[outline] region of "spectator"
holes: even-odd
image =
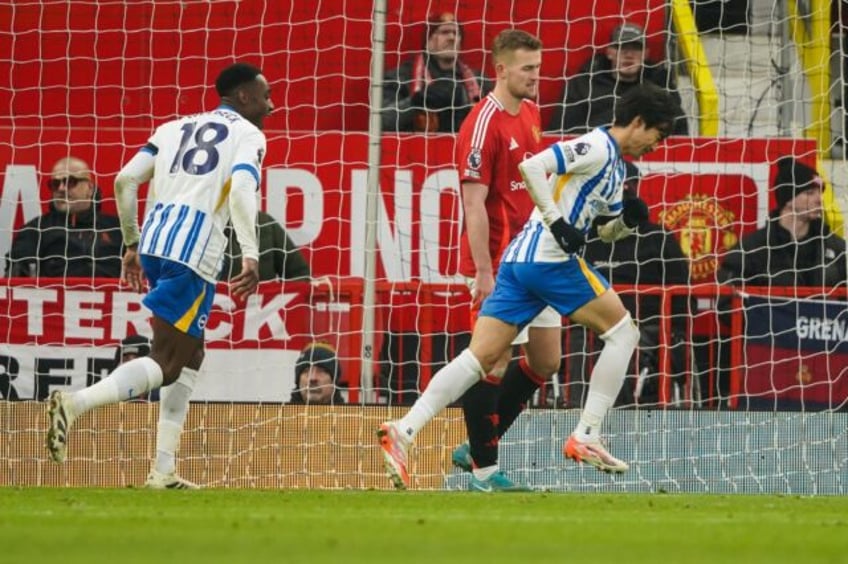
[[[645,59],[645,34],[641,27],[632,23],[626,23],[614,29],[611,38],[611,42],[604,52],[598,53],[581,68],[578,75],[568,80],[565,86],[563,103],[556,106],[548,130],[569,133],[583,133],[600,126],[612,125],[617,100],[636,85],[644,81],[653,83],[669,91],[677,105],[681,104],[674,77],[666,66]],[[676,119],[672,131],[672,135],[688,135],[687,118],[681,110]]]
[[[635,235],[606,244],[598,237],[596,227],[593,227],[583,255],[611,284],[644,285],[685,285],[689,283],[688,259],[674,235],[647,219],[637,226]],[[630,292],[620,295],[623,303],[637,320],[640,332],[638,373],[651,377],[636,386],[624,386],[619,397],[619,404],[649,403],[658,401],[657,376],[659,372],[659,355],[661,320],[661,299],[659,295],[646,295],[640,298]],[[672,335],[670,340],[672,357],[672,375],[681,376],[689,372],[686,365],[687,351],[683,345],[689,312],[687,297],[672,299]],[[572,353],[568,374],[589,374],[583,367],[572,363],[582,364],[586,357],[579,353],[585,350],[585,328],[571,326],[569,330],[569,342]],[[638,199],[639,168],[627,161],[623,200]],[[570,398],[575,405],[581,406],[587,382],[572,382]]]
[[[259,275],[261,281],[280,279],[286,280],[305,279],[310,278],[310,267],[300,252],[287,235],[284,228],[269,214],[260,210],[257,215],[259,254]],[[240,246],[234,234],[232,227],[229,223],[224,233],[228,236],[227,248],[224,257],[224,265],[219,276],[219,280],[229,280],[241,272],[242,255]]]
[[[305,347],[301,352],[295,364],[295,387],[292,392],[289,403],[300,405],[306,404],[317,405],[344,404],[345,402],[340,392],[339,383],[341,372],[335,349],[327,343],[319,342],[314,342]]]
[[[148,356],[151,350],[150,339],[142,335],[131,335],[124,338],[116,348],[114,361],[113,370],[122,364],[134,359]],[[157,388],[146,394],[132,398],[128,401],[159,401],[159,389]]]
[[[386,72],[383,93],[382,129],[389,132],[403,131],[456,132],[474,104],[480,100],[484,85],[482,77],[459,58],[463,30],[451,12],[432,15],[427,21],[423,52],[404,62],[395,70]]]
[[[746,235],[724,258],[719,275],[722,281],[737,284],[786,287],[807,286],[829,289],[846,283],[846,241],[832,232],[823,221],[822,198],[825,185],[816,170],[790,157],[778,159],[774,187],[776,205],[765,227]]]
[[[123,339],[116,348],[114,364],[113,369],[118,366],[133,359],[148,356],[150,353],[150,340],[146,337],[142,335],[132,335]]]
[[[16,236],[7,259],[6,276],[44,277],[120,277],[122,237],[117,217],[100,212],[100,191],[93,181],[87,162],[75,157],[65,157],[56,162],[47,185],[52,193],[49,211],[27,223]]]

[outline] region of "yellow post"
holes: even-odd
[[[810,14],[799,14],[797,0],[791,0],[788,4],[791,21],[790,30],[794,42],[809,85],[811,96],[811,116],[805,131],[806,136],[816,139],[820,158],[831,147],[830,109],[829,89],[830,85],[829,59],[830,55],[830,0],[809,0]]]
[[[719,132],[719,98],[706,55],[699,37],[693,14],[688,0],[672,0],[672,20],[678,36],[680,48],[685,58],[685,62],[696,92],[699,109],[699,136],[717,136]]]

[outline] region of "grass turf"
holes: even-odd
[[[848,556],[848,499],[839,497],[741,496],[658,494],[478,494],[459,492],[279,491],[236,490],[152,491],[133,489],[98,489],[0,488],[0,562],[51,562],[74,563],[117,562],[195,562],[378,563],[494,563],[590,561],[645,562],[844,562]]]

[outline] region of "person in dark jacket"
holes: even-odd
[[[334,349],[330,344],[322,342],[313,342],[305,347],[301,352],[295,364],[295,386],[291,394],[290,404],[301,405],[305,404],[318,405],[339,405],[345,403],[340,391],[339,381],[341,377],[341,369]]]
[[[610,126],[613,121],[615,102],[634,86],[643,81],[651,82],[669,91],[679,107],[681,102],[674,77],[666,66],[645,60],[645,34],[640,26],[627,22],[613,31],[610,45],[591,59],[580,69],[579,74],[568,80],[565,86],[563,103],[556,106],[547,130],[568,133],[583,133],[600,126]],[[672,135],[688,135],[687,117],[681,113],[675,121]]]
[[[261,281],[281,279],[287,280],[310,279],[310,267],[301,253],[288,236],[280,223],[269,214],[260,210],[257,215],[259,259],[259,275]],[[218,280],[227,281],[240,273],[242,261],[241,248],[230,224],[225,231],[228,237],[228,243],[224,258],[224,265],[219,274]]]
[[[442,13],[428,17],[424,42],[424,51],[405,61],[398,68],[385,73],[382,108],[382,129],[386,132],[405,131],[456,132],[474,104],[479,101],[484,92],[484,82],[479,73],[471,69],[459,56],[462,37],[462,29],[452,13]]]
[[[743,237],[736,246],[726,253],[719,274],[721,281],[739,285],[788,287],[801,286],[817,287],[825,290],[846,284],[846,241],[831,231],[823,220],[822,199],[825,186],[816,170],[790,157],[778,159],[774,186],[776,206],[765,226]]]
[[[6,276],[39,277],[98,277],[119,278],[121,273],[122,235],[117,217],[100,212],[100,193],[92,178],[88,164],[79,158],[67,157],[56,161],[47,184],[53,194],[48,212],[28,222],[17,234],[7,257]]]
[[[594,226],[584,249],[584,259],[591,263],[611,284],[642,285],[650,286],[687,285],[690,280],[689,261],[675,236],[656,223],[646,220],[638,225],[635,235],[610,243],[601,241]],[[660,296],[621,293],[622,302],[638,322],[640,337],[637,370],[648,379],[631,386],[624,386],[618,400],[618,404],[632,404],[637,398],[642,404],[656,402],[658,398],[657,376],[659,372],[659,351],[662,316]],[[683,346],[691,302],[686,296],[680,296],[671,301],[671,322],[672,334],[669,340],[671,346],[672,374],[683,377],[686,373],[686,351]],[[638,198],[639,168],[627,161],[623,200]],[[584,350],[582,328],[574,328],[569,330],[573,341],[571,351]],[[588,382],[574,382],[571,392],[572,403],[578,403]],[[588,374],[587,370],[570,364],[568,374]],[[570,357],[571,363],[582,363],[584,359],[581,354]]]

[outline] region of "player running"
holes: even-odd
[[[259,282],[256,230],[256,191],[260,185],[261,164],[266,150],[266,139],[261,130],[264,118],[273,110],[269,84],[258,68],[238,62],[222,70],[215,84],[221,103],[215,110],[174,120],[159,126],[152,136],[119,173],[115,183],[116,197],[126,251],[123,258],[122,281],[135,291],[141,292],[146,278],[150,288],[142,303],[151,311],[153,336],[150,355],[121,364],[110,376],[79,392],[54,391],[49,397],[47,445],[51,458],[59,464],[66,460],[68,433],[75,419],[96,407],[126,400],[162,386],[157,437],[157,459],[145,485],[155,488],[190,488],[197,487],[176,475],[174,458],[191,396],[204,355],[203,334],[215,293],[215,285],[227,243],[224,229],[230,219],[243,252],[242,272],[230,281],[234,296],[244,297],[254,292]],[[137,219],[138,185],[150,181],[148,210],[140,232]]]
[[[520,30],[505,30],[496,37],[492,51],[497,77],[495,89],[474,107],[461,126],[457,139],[456,162],[460,173],[465,225],[460,246],[460,273],[467,277],[472,294],[472,313],[476,318],[480,305],[493,291],[499,258],[509,241],[520,231],[533,209],[533,204],[517,166],[528,156],[541,151],[541,122],[538,107],[532,100],[537,96],[543,46],[537,37]],[[456,448],[452,456],[453,464],[473,474],[468,489],[481,492],[522,491],[528,488],[516,483],[500,470],[498,463],[498,442],[542,383],[558,370],[561,356],[561,316],[551,308],[545,308],[516,338],[513,344],[523,346],[527,358],[510,364],[512,348],[507,348],[483,380],[470,387],[463,397],[463,408],[469,440]]]
[[[649,212],[641,199],[622,201],[625,166],[621,156],[639,157],[654,149],[670,130],[679,111],[670,95],[659,87],[644,83],[625,94],[616,106],[614,124],[609,128],[598,128],[574,140],[557,143],[519,165],[536,208],[520,234],[513,239],[502,256],[494,291],[484,303],[468,348],[436,374],[425,391],[403,419],[382,424],[378,431],[388,475],[399,488],[408,486],[407,449],[416,435],[434,416],[485,375],[522,328],[548,306],[598,334],[605,344],[591,375],[588,396],[578,424],[562,448],[565,456],[607,472],[625,472],[629,465],[608,452],[600,440],[600,428],[623,384],[627,367],[640,335],[617,294],[594,268],[577,255],[585,243],[585,236],[597,216],[612,217],[597,229],[602,240],[610,242],[630,235]]]

